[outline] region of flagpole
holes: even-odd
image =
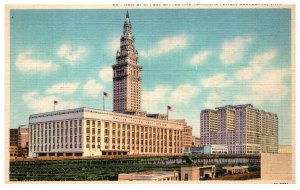
[[[167,121],[168,119],[169,109],[167,105]]]
[[[105,100],[104,95],[104,91],[103,93],[103,109],[105,112],[105,101],[104,98]]]

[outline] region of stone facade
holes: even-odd
[[[136,154],[153,155],[157,154],[162,155],[182,155],[183,152],[182,147],[183,130],[186,126],[185,122],[173,120],[162,120],[125,114],[111,112],[87,108],[74,109],[51,112],[31,115],[29,121],[30,139],[29,143],[30,151],[38,156],[69,156],[90,156],[113,155],[131,155]]]

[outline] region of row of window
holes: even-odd
[[[57,137],[48,137],[50,138],[44,137],[46,138],[40,137],[36,137],[32,138],[30,142],[32,143],[30,144],[40,144],[51,143],[49,144],[54,143],[61,143],[65,142],[66,143],[70,143],[74,142],[77,143],[77,142],[81,143],[82,139],[82,137],[80,136],[69,136],[61,137],[55,136]]]
[[[82,120],[67,120],[63,121],[49,122],[38,124],[31,124],[30,126],[30,130],[47,129],[48,127],[50,128],[54,127],[52,128],[59,127],[57,128],[62,127],[67,127],[72,126],[76,127],[78,126],[82,126]]]
[[[81,127],[77,128],[73,128],[75,129],[71,128],[61,128],[54,130],[56,129],[42,130],[31,130],[30,135],[31,133],[31,137],[34,137],[38,135],[39,136],[55,136],[72,135],[77,135],[77,134],[81,135],[82,133]]]
[[[71,149],[76,148],[74,149],[81,148],[82,148],[82,144],[77,144],[78,143],[74,144],[65,144],[49,145],[32,145],[29,147],[31,152],[48,151],[50,151],[56,149]]]
[[[176,141],[172,142],[173,141],[166,142],[168,141],[155,141],[139,139],[127,139],[127,144],[130,144],[131,141],[131,144],[141,144],[143,145],[145,141],[146,146],[147,144],[152,145],[152,144],[155,145],[167,146],[168,143],[170,147],[171,146],[180,146],[180,142]],[[126,142],[125,139],[116,138],[112,138],[111,141],[111,143],[116,143],[120,144],[122,142],[124,144]],[[94,138],[86,137],[86,142],[89,143],[95,143],[96,139],[97,138]],[[104,143],[109,143],[110,138],[106,137],[104,139]],[[97,140],[98,143],[100,143],[102,138],[98,137]],[[190,142],[192,141],[187,141]]]
[[[182,149],[180,148],[173,148],[175,149],[169,148],[169,152],[166,150],[168,150],[167,148],[159,147],[152,147],[134,146],[127,146],[127,150],[134,150],[142,152],[157,153],[173,153],[172,151],[174,150],[174,154],[175,153],[181,153]],[[125,146],[116,146],[114,145],[110,147],[113,150],[121,150],[121,149],[125,150]],[[96,148],[100,149],[102,147],[99,145],[91,144],[93,145],[88,144],[87,143],[86,148]],[[105,149],[110,149],[106,144]]]

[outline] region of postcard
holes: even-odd
[[[295,183],[295,5],[164,5],[150,4],[120,5],[116,4],[107,6],[91,5],[50,6],[42,5],[7,5],[5,20],[6,39],[5,43],[6,59],[5,69],[6,101],[6,183],[73,183],[171,183],[273,183],[280,184]]]

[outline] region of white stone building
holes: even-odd
[[[182,142],[183,130],[187,123],[170,120],[162,120],[125,114],[111,112],[87,108],[79,108],[75,109],[65,110],[31,115],[29,119],[29,148],[31,153],[35,153],[38,156],[88,156],[142,154],[151,155],[155,154],[164,155],[183,155]]]

